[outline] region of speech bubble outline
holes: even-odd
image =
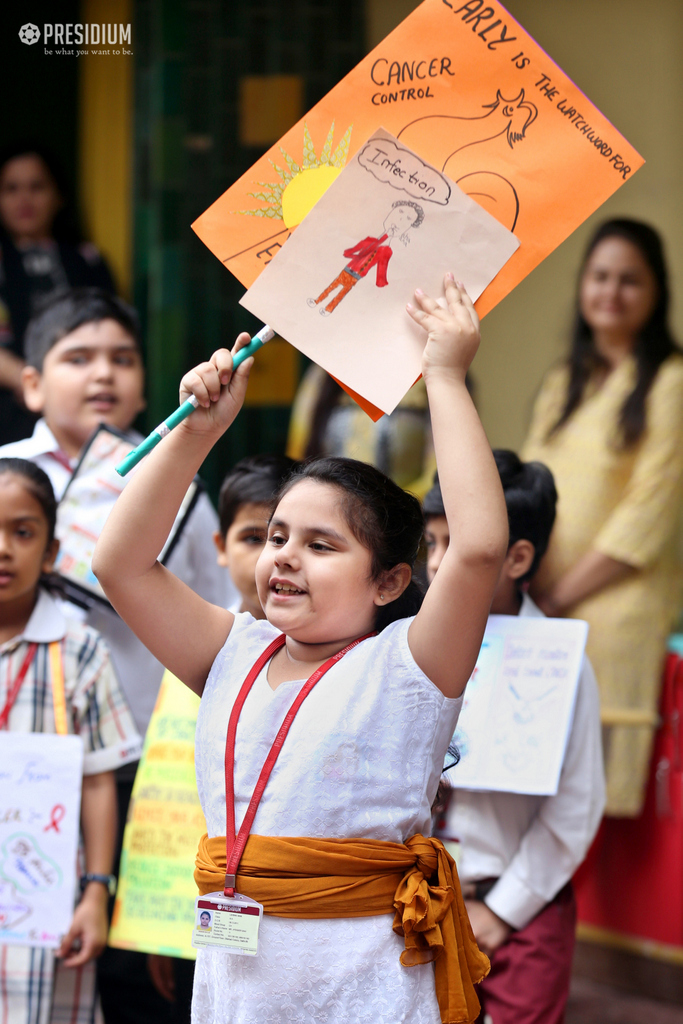
[[[435,203],[444,206],[448,205],[451,193],[451,185],[446,177],[411,151],[386,138],[376,137],[369,140],[358,153],[358,163],[379,181],[418,200]]]

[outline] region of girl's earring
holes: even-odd
[[[378,595],[380,596],[380,600],[384,601],[384,595],[382,594]]]

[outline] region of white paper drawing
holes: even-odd
[[[460,762],[447,771],[448,780],[453,787],[549,795],[556,792],[572,719],[577,685],[582,663],[588,627],[584,621],[507,616],[490,616],[476,667],[466,689],[463,707],[453,741],[460,754]]]
[[[74,907],[83,757],[83,745],[80,737],[0,732],[0,943],[56,948],[70,925]]]
[[[383,412],[390,413],[421,374],[421,357],[427,335],[412,320],[405,308],[417,287],[436,297],[442,296],[445,272],[452,271],[475,301],[519,247],[518,239],[441,172],[382,129],[378,129],[343,170],[242,298],[242,304],[328,372]]]

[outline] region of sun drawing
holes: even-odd
[[[277,182],[257,182],[265,191],[248,194],[266,205],[252,210],[239,210],[243,215],[281,219],[287,228],[293,228],[298,225],[340,173],[345,164],[353,125],[348,127],[341,141],[332,153],[332,148],[335,125],[333,121],[320,156],[316,157],[314,146],[306,122],[304,126],[303,157],[301,166],[280,146],[281,151],[287,166],[283,168],[271,160],[270,162],[281,180]]]

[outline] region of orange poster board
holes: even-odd
[[[453,180],[519,238],[521,246],[477,301],[480,316],[489,311],[642,165],[644,160],[496,0],[426,0],[206,211],[192,225],[199,237],[243,284],[249,287],[358,148],[381,126]]]

